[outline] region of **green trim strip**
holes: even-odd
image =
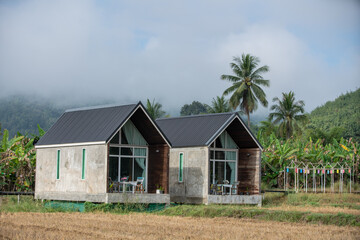
[[[82,180],[86,179],[85,178],[85,158],[86,154],[85,156],[86,152],[86,151],[87,150],[83,149],[82,156]]]
[[[179,159],[179,182],[183,182],[183,155],[185,154],[181,153],[180,152]]]
[[[56,179],[59,179],[60,177],[60,150],[57,150],[57,175]]]

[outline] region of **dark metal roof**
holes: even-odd
[[[116,132],[123,123],[137,107],[142,103],[128,105],[94,108],[77,109],[66,111],[57,121],[37,143],[37,146],[43,145],[66,144],[71,143],[94,142],[108,141],[111,136]]]
[[[212,142],[217,137],[225,130],[227,130],[239,147],[250,147],[248,148],[256,147],[263,148],[247,127],[237,113],[220,113],[218,114],[211,114],[170,118],[157,119],[156,122],[161,129],[170,141],[173,147],[207,146],[209,146]]]

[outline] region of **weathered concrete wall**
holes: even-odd
[[[259,206],[261,206],[262,202],[262,196],[260,195],[208,195],[208,204],[256,204]]]
[[[168,194],[147,194],[149,193],[143,194],[122,193],[109,193],[107,194],[106,195],[107,199],[106,200],[107,203],[161,203],[170,204],[170,195]]]
[[[42,192],[37,194],[37,199],[46,199],[66,201],[84,201],[93,202],[116,203],[161,203],[170,204],[170,194],[143,194],[121,193],[108,193],[92,194],[72,192]]]
[[[207,147],[193,147],[191,148],[174,148],[170,149],[169,172],[169,183],[170,197],[172,202],[201,203],[207,203],[208,187],[209,183],[208,182],[209,156],[209,152]],[[184,152],[183,169],[183,182],[178,182],[179,176],[179,154]]]
[[[89,194],[97,196],[97,194],[106,193],[106,173],[107,163],[106,159],[107,149],[106,145],[88,145],[86,146],[63,147],[57,148],[43,148],[37,149],[36,179],[35,190],[35,197],[40,198],[51,199],[52,193],[66,193],[63,198],[68,198],[69,193],[73,193],[81,198],[85,194]],[[82,150],[86,148],[85,173],[85,179],[81,180],[82,174]],[[56,180],[57,164],[57,150],[60,150],[60,178]],[[78,201],[82,201],[85,199],[78,199]]]

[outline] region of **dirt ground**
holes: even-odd
[[[89,213],[0,213],[0,239],[360,239],[360,228],[354,227],[340,227],[325,225],[286,223],[242,219],[226,218],[194,218],[161,216],[146,214],[135,214],[121,215],[98,213],[99,214]]]

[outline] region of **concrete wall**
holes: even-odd
[[[170,149],[169,170],[169,186],[170,200],[173,202],[200,203],[207,203],[208,188],[209,184],[208,182],[209,176],[208,177],[209,167],[209,151],[207,147],[192,147],[187,148],[174,148]],[[184,152],[183,171],[183,182],[179,182],[179,154]]]
[[[60,147],[56,148],[41,148],[37,149],[36,179],[35,190],[35,198],[47,198],[46,196],[52,197],[51,196],[56,193],[64,193],[64,196],[74,193],[75,195],[80,196],[83,194],[89,194],[93,195],[106,193],[106,189],[107,163],[106,159],[107,151],[106,145],[88,145],[86,146]],[[85,173],[85,179],[81,180],[82,174],[82,150],[86,148]],[[60,178],[56,180],[57,166],[57,150],[60,150]],[[80,201],[85,201],[82,199],[77,199]]]

